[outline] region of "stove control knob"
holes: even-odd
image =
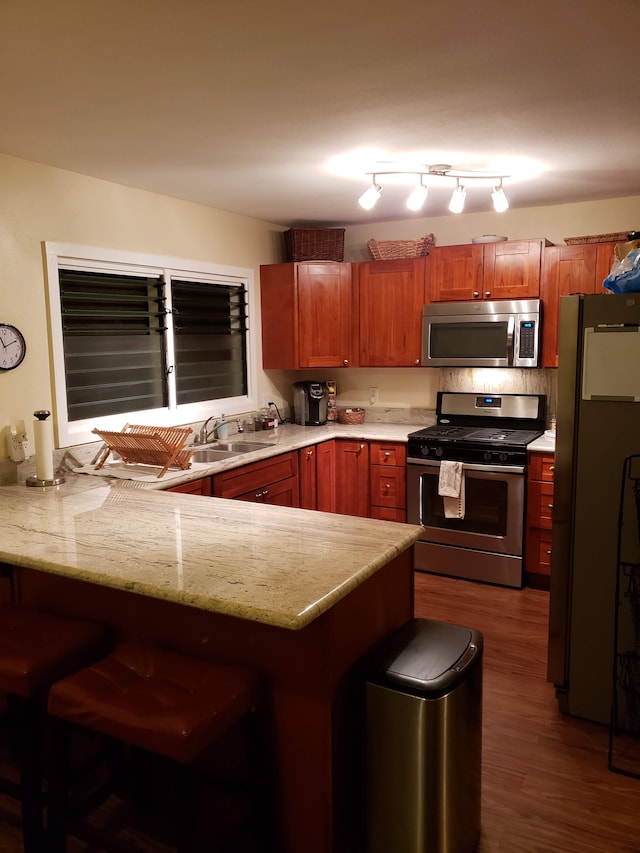
[[[500,452],[498,456],[500,462],[504,463],[508,460],[508,456],[506,452]]]
[[[428,447],[424,446],[423,445],[420,449],[421,455],[424,456],[428,456],[430,451]]]
[[[444,450],[443,452],[443,448],[439,447],[437,447],[434,452],[435,452],[436,457],[442,457]]]
[[[483,459],[488,462],[490,461],[492,457],[492,453],[489,451],[484,451],[483,455]]]

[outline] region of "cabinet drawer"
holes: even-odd
[[[525,568],[528,575],[550,575],[551,567],[552,534],[550,530],[546,530],[537,528],[533,528],[527,531],[527,543],[525,561]]]
[[[251,491],[245,494],[237,496],[237,500],[288,507],[296,507],[300,506],[299,497],[298,477],[291,477],[273,484],[270,484]]]
[[[538,536],[538,562],[541,572],[546,573],[550,572],[552,548],[552,534],[550,530],[540,529]]]
[[[393,444],[370,442],[370,464],[375,465],[404,466],[406,463],[406,446],[403,444]]]
[[[538,453],[531,453],[529,459],[529,480],[539,480],[548,482],[552,482],[554,478],[554,471],[555,459],[553,455]]]
[[[404,523],[406,522],[406,510],[392,507],[371,506],[370,517],[379,520],[383,520]]]
[[[406,505],[406,469],[400,467],[372,466],[370,470],[370,497],[372,506],[389,507],[405,509]]]
[[[186,483],[175,486],[168,489],[165,491],[211,496],[212,492],[211,485],[211,477],[206,477]]]
[[[551,529],[552,525],[554,489],[552,483],[534,481],[528,483],[528,497],[527,522],[529,526]]]
[[[232,498],[239,497],[292,477],[297,478],[298,474],[297,453],[292,452],[280,455],[260,462],[252,463],[213,477],[213,493],[215,497]]]

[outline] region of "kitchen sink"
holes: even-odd
[[[220,442],[201,449],[196,450],[191,457],[191,462],[212,462],[219,461],[256,450],[262,449],[267,445],[263,444],[239,441],[229,441],[227,442]]]
[[[255,450],[263,449],[267,446],[263,443],[251,442],[239,440],[229,440],[231,441],[217,442],[213,449],[219,449],[227,451],[241,452],[241,453],[254,451]]]

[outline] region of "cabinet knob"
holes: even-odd
[[[554,472],[555,468],[554,464],[549,466],[549,471],[552,472]]]
[[[549,504],[546,506],[550,509],[553,509],[553,504],[551,504],[553,503]]]
[[[364,444],[360,444],[360,448],[358,449],[362,450],[366,447],[365,446]]]
[[[385,485],[385,490],[387,490],[388,491],[391,487],[392,486],[388,483],[386,484]]]
[[[348,366],[349,364],[349,360],[344,358],[343,363],[344,366]]]
[[[549,550],[546,552],[548,556],[551,556],[552,552],[553,551]]]
[[[484,295],[485,295],[485,298],[489,298],[491,296],[491,292],[490,291],[486,291]]]
[[[473,297],[475,298],[479,298],[480,295],[478,291],[474,291],[473,293]]]
[[[385,451],[384,454],[385,458],[387,458],[391,455],[389,451]]]
[[[262,494],[263,497],[267,497],[269,493],[269,490],[267,489],[265,489]]]
[[[308,461],[310,461],[313,455],[313,450],[307,450],[306,455]]]
[[[414,362],[415,365],[420,365],[421,363],[421,361],[418,357]]]

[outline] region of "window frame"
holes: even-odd
[[[58,242],[44,242],[44,248],[53,375],[54,420],[57,432],[57,446],[61,448],[97,441],[91,429],[121,430],[126,423],[163,426],[176,426],[200,421],[214,414],[230,416],[257,410],[257,340],[253,321],[256,316],[256,295],[253,269],[236,267],[169,256],[161,256]],[[177,405],[175,383],[170,371],[168,377],[168,405],[161,408],[72,421],[68,419],[67,396],[59,278],[59,268],[90,272],[113,273],[163,277],[165,284],[166,308],[171,310],[171,278],[208,283],[242,285],[246,288],[246,354],[247,394],[236,397]],[[170,321],[165,337],[165,359],[169,368],[173,363],[173,327]]]

